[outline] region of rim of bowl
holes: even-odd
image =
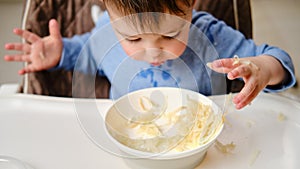
[[[198,95],[202,98],[204,98],[212,103],[217,109],[217,110],[221,112],[220,108],[214,101],[210,99],[206,96],[200,93],[191,90],[179,88],[171,87],[155,87],[151,88],[147,88],[134,91],[122,96],[115,101],[109,108],[106,112],[104,120],[105,130],[105,131],[108,136],[120,150],[133,157],[128,157],[131,158],[141,158],[139,159],[145,158],[158,159],[156,160],[171,159],[182,158],[188,156],[193,155],[204,150],[205,153],[210,146],[210,145],[214,143],[217,138],[221,133],[222,132],[224,127],[224,123],[221,124],[218,130],[210,140],[204,144],[200,145],[196,148],[179,152],[171,153],[167,153],[172,150],[170,150],[163,152],[157,153],[147,152],[135,149],[125,145],[120,142],[109,133],[111,132],[108,131],[106,119],[108,114],[115,104],[116,104],[125,97],[129,97],[127,96],[132,95],[145,91],[158,90],[181,90]],[[127,150],[129,151],[124,151]]]

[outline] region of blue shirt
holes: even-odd
[[[129,92],[144,88],[168,86],[169,87],[178,87],[188,89],[199,92],[205,95],[209,95],[226,93],[226,75],[214,72],[207,67],[205,63],[222,58],[230,58],[237,54],[240,57],[257,56],[263,54],[269,55],[278,59],[287,72],[289,80],[276,88],[265,88],[264,91],[273,92],[283,90],[293,86],[296,81],[293,64],[291,59],[287,53],[279,48],[265,44],[257,46],[252,39],[247,39],[239,32],[226,25],[223,21],[219,21],[211,15],[205,12],[195,12],[194,10],[192,20],[187,47],[183,53],[178,59],[166,61],[163,65],[155,67],[146,62],[134,60],[128,57],[120,45],[112,29],[109,18],[108,13],[105,13],[98,21],[94,29],[90,32],[70,38],[64,38],[63,41],[64,46],[61,60],[57,68],[71,69],[89,74],[96,75],[106,76],[111,83],[110,98],[115,99]]]

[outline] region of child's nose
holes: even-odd
[[[162,49],[160,48],[147,48],[146,50],[146,54],[151,57],[153,58],[160,57],[158,56],[162,53]]]

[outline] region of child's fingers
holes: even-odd
[[[251,70],[248,66],[242,65],[241,65],[228,72],[227,78],[228,76],[228,79],[232,80],[237,78],[249,76],[247,75],[251,74]]]
[[[34,72],[34,68],[32,64],[28,64],[20,70],[19,69],[18,74],[23,75],[27,73],[29,73]]]
[[[12,50],[23,51],[25,53],[30,53],[31,48],[29,44],[25,43],[8,43],[5,45],[5,49],[8,50]]]
[[[240,94],[236,95],[233,99],[233,102],[236,104],[236,108],[239,109],[249,104],[250,104],[253,99],[257,94],[256,89],[257,91],[257,83],[253,80],[249,80],[242,89],[239,93]]]
[[[251,103],[258,94],[260,92],[256,90],[254,91],[247,97],[243,100],[236,104],[235,107],[238,109],[240,109],[246,106],[251,104]]]
[[[227,73],[229,72],[236,67],[233,63],[234,62],[233,58],[229,58],[225,59],[222,59],[216,60],[210,63],[207,63],[207,66],[213,70],[220,73]]]
[[[56,38],[61,38],[61,35],[58,23],[57,22],[55,19],[51,19],[49,22],[49,28],[50,36],[52,36]]]
[[[24,69],[22,69],[18,71],[19,76],[20,75],[24,75],[26,73]]]
[[[31,59],[29,54],[16,54],[12,55],[8,55],[4,56],[4,60],[8,61],[12,61],[27,62],[31,62]]]
[[[32,72],[37,71],[37,68],[36,70],[32,64],[28,64],[27,66],[20,70],[19,71],[18,73],[21,75],[23,75],[27,73],[31,73]]]
[[[31,43],[33,43],[40,39],[41,38],[37,35],[33,33],[26,30],[24,30],[16,28],[15,30],[14,28],[14,32],[15,34],[20,36],[26,40]]]

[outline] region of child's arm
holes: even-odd
[[[100,47],[102,42],[101,39],[105,39],[102,37],[99,38],[99,42],[93,42],[89,41],[90,37],[96,34],[100,30],[104,27],[106,28],[107,26],[110,22],[109,17],[107,12],[105,12],[98,20],[94,28],[90,31],[83,34],[77,34],[71,37],[66,37],[62,38],[63,47],[59,63],[56,65],[55,69],[59,69],[62,68],[66,70],[73,70],[77,62],[82,62],[83,57],[80,56],[85,55],[86,55],[85,60],[85,61],[92,62],[93,58],[94,60],[95,55],[96,54],[91,51],[96,51],[92,49],[95,45],[100,44]],[[90,67],[81,63],[79,67],[78,63],[76,68],[77,72],[79,68],[82,72],[88,73],[87,71]],[[86,52],[90,52],[91,53],[86,53]]]
[[[5,50],[15,50],[23,52],[21,54],[7,55],[3,57],[7,61],[15,61],[28,62],[28,65],[23,68],[19,70],[19,74],[23,74],[37,71],[44,70],[54,67],[58,64],[60,60],[63,47],[62,39],[61,34],[59,30],[59,26],[56,20],[53,19],[49,21],[49,29],[50,35],[46,37],[42,38],[35,34],[25,30],[18,29],[14,29],[14,33],[19,36],[25,39],[28,43],[9,43],[5,45]]]
[[[265,55],[259,55],[261,56],[243,58],[239,59],[235,58],[222,59],[216,60],[209,65],[214,70],[221,73],[227,73],[228,79],[232,80],[237,78],[241,78],[245,81],[245,85],[241,91],[233,98],[233,102],[236,104],[236,108],[240,109],[247,105],[251,103],[251,102],[259,93],[261,91],[267,86],[277,85],[284,81],[286,77],[286,73],[281,64],[277,59],[271,56]]]
[[[232,101],[236,104],[236,108],[239,109],[251,103],[251,102],[257,95],[261,91],[275,92],[284,90],[294,85],[296,81],[292,59],[290,57],[286,52],[279,48],[265,44],[260,45],[256,45],[252,39],[247,39],[239,32],[226,25],[225,23],[216,19],[210,14],[199,12],[194,17],[195,25],[203,31],[210,41],[213,44],[221,59],[213,62],[211,65],[212,69],[218,72],[224,73],[228,73],[228,78],[231,79],[242,78],[246,84],[239,94],[238,93]],[[232,56],[237,55],[241,57],[239,64],[233,64],[235,60]]]

